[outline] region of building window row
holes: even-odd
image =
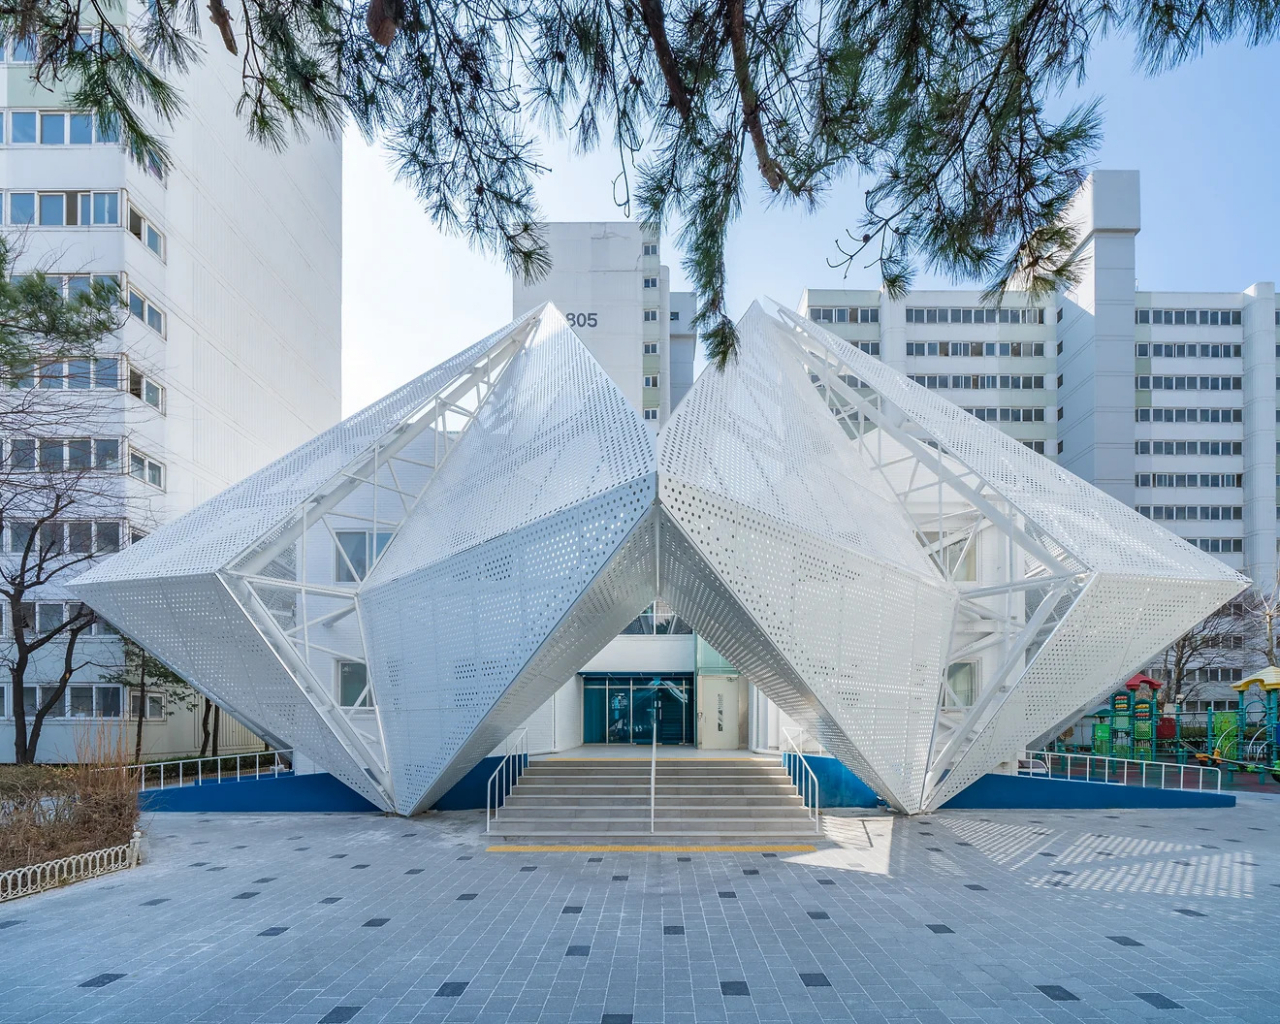
[[[1243,474],[1196,474],[1140,473],[1135,475],[1135,487],[1165,487],[1234,488],[1243,486]]]
[[[5,464],[13,471],[32,472],[37,471],[50,473],[100,471],[107,472],[118,471],[121,467],[121,451],[124,446],[119,438],[31,438],[17,437],[9,440],[4,446]],[[165,471],[163,464],[141,452],[129,449],[128,471],[130,475],[163,490]]]
[[[959,308],[907,307],[905,320],[909,323],[1016,324],[1045,324],[1045,310],[1035,308],[998,308],[982,307]]]
[[[1213,554],[1226,553],[1243,553],[1243,540],[1239,538],[1186,538],[1188,542],[1196,546],[1202,551]]]
[[[15,386],[22,388],[38,387],[43,390],[67,390],[100,389],[127,390],[130,394],[161,412],[165,410],[165,387],[129,363],[126,355],[86,359],[70,359],[41,365],[15,381]]]
[[[1043,389],[1045,385],[1044,375],[933,375],[915,374],[909,375],[909,379],[930,389],[1002,389],[1025,390]]]
[[[11,191],[7,193],[7,223],[11,225],[56,227],[75,226],[120,226],[120,194],[116,191],[69,190],[65,191]]]
[[[659,288],[659,279],[656,277],[643,277],[643,287],[647,289]]]
[[[1190,423],[1242,423],[1242,410],[1238,408],[1231,409],[1209,408],[1157,408],[1135,409],[1135,422]],[[1280,411],[1277,411],[1277,422],[1280,422]]]
[[[68,111],[26,110],[12,110],[6,116],[0,112],[0,141],[15,145],[37,145],[48,146],[114,144],[119,142],[117,133],[105,131],[92,115]]]
[[[844,307],[810,307],[809,312],[810,321],[821,323],[859,323],[863,324],[874,323],[879,323],[879,307]]]
[[[21,625],[26,633],[44,635],[55,631],[72,619],[79,617],[83,606],[79,602],[39,601],[35,602],[21,602],[18,611]],[[103,618],[97,617],[94,622],[81,636],[119,636],[118,631]],[[4,632],[11,637],[15,633],[10,615],[4,617]]]
[[[1034,408],[967,408],[963,410],[981,420],[989,422],[1044,422],[1045,418],[1043,406]]]
[[[1235,521],[1242,520],[1243,506],[1220,506],[1138,505],[1136,510],[1145,517],[1159,521]]]
[[[1190,376],[1139,375],[1135,377],[1135,389],[1140,390],[1194,390],[1225,391],[1242,389],[1242,377]]]
[[[116,520],[72,521],[40,524],[36,549],[51,554],[105,554],[119,551],[121,546],[122,524]],[[15,520],[8,524],[6,549],[11,554],[22,554],[37,527],[34,522]]]
[[[119,684],[70,684],[47,713],[47,719],[79,719],[90,718],[113,719],[122,717],[122,705],[123,687]],[[39,709],[53,700],[58,688],[56,684],[23,687],[23,701],[28,725]],[[0,714],[7,718],[13,718],[13,710],[7,703],[8,686],[0,686]],[[163,701],[157,697],[159,712],[153,715],[150,708],[147,717],[163,717]],[[133,714],[136,718],[139,695],[133,694]]]
[[[1176,310],[1148,308],[1135,310],[1135,324],[1172,325],[1232,326],[1241,324],[1241,310],[1232,310],[1180,309]]]
[[[73,274],[43,273],[46,284],[56,290],[63,299],[72,299],[82,295],[87,295],[91,292],[93,283],[111,286],[118,292],[121,285],[121,274]],[[11,282],[16,285],[38,275],[17,274],[10,277]]]
[[[1242,455],[1242,441],[1225,441],[1139,440],[1135,442],[1135,455],[1175,455],[1179,456],[1196,455]],[[1280,454],[1280,442],[1277,442],[1277,454]]]
[[[1242,344],[1199,344],[1147,343],[1137,343],[1135,349],[1136,355],[1141,358],[1151,357],[1172,358],[1238,358],[1242,356]]]
[[[1041,342],[984,343],[980,342],[907,342],[907,356],[979,357],[984,356],[1019,357],[1041,357],[1045,355],[1045,344]]]

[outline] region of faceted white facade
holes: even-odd
[[[753,306],[741,323],[741,353],[724,372],[705,372],[656,437],[550,304],[516,321],[80,578],[75,589],[100,612],[263,734],[302,753],[381,806],[406,814],[428,808],[659,596],[756,686],[898,810],[935,808],[1133,672],[1173,638],[1248,585],[1248,580],[1038,455],[799,316]]]

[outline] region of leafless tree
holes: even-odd
[[[1166,648],[1157,664],[1161,668],[1167,688],[1165,692],[1166,699],[1173,702],[1194,698],[1204,684],[1203,680],[1194,679],[1191,674],[1201,669],[1234,668],[1249,660],[1251,650],[1256,646],[1257,619],[1250,600],[1237,599],[1223,606],[1186,632]]]

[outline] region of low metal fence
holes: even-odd
[[[0,872],[0,902],[14,899],[81,880],[137,866],[140,861],[142,833],[135,831],[129,844],[74,855],[42,863]]]

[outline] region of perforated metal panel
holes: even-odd
[[[739,356],[723,373],[705,373],[657,437],[653,436],[552,306],[520,319],[80,578],[72,590],[256,730],[298,750],[380,805],[406,814],[427,807],[519,726],[658,595],[793,719],[902,811],[933,808],[1133,671],[1178,634],[1245,587],[1247,580],[1009,438],[792,313],[752,308],[739,326]],[[339,698],[342,665],[364,664],[367,690]]]

